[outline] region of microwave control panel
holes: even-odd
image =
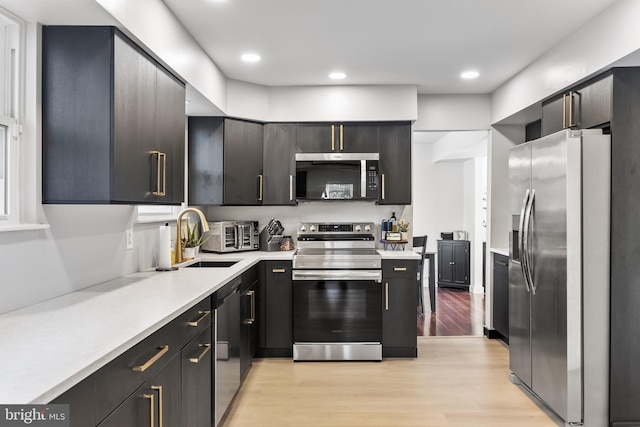
[[[377,162],[367,165],[367,178],[366,176],[367,184],[367,195],[377,195],[378,189],[378,173]]]

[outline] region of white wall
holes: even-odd
[[[568,36],[510,80],[494,91],[491,97],[492,108],[491,123],[496,123],[584,78],[597,73],[616,61],[640,49],[640,2],[636,0],[618,0],[586,25]]]
[[[437,251],[437,241],[440,237],[441,232],[464,229],[464,200],[463,196],[464,188],[464,168],[462,162],[443,162],[433,163],[433,145],[421,141],[423,134],[417,131],[413,136],[412,153],[412,166],[413,188],[412,192],[413,210],[413,221],[412,230],[415,235],[428,235],[428,241],[427,250],[433,252]]]
[[[487,178],[486,173],[486,163],[487,159],[484,157],[478,157],[468,160],[463,163],[464,182],[463,199],[463,225],[462,229],[468,232],[468,238],[471,242],[470,265],[470,291],[476,293],[480,293],[484,292],[482,280],[483,264],[482,248],[486,238],[485,228],[482,225],[482,200],[486,187]]]
[[[417,111],[417,88],[413,86],[323,86],[301,87],[269,87],[269,121],[353,121],[416,120],[418,116]]]
[[[490,124],[491,108],[491,99],[489,95],[418,95],[418,119],[414,125],[414,131],[462,131],[488,129]]]
[[[227,83],[225,77],[215,64],[204,52],[193,38],[161,0],[141,0],[131,1],[109,0],[95,0],[116,19],[121,23],[128,35],[132,36],[149,49],[162,62],[172,69],[212,103],[223,111],[227,109]]]

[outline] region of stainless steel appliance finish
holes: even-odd
[[[204,236],[209,238],[202,246],[202,250],[206,252],[214,252],[221,253],[254,250],[259,250],[259,234],[257,221],[219,221],[209,223],[209,230]]]
[[[510,367],[516,382],[520,382],[569,425],[608,426],[609,311],[610,137],[599,130],[565,131],[514,147],[509,156],[509,211],[511,216],[509,277]]]
[[[382,348],[380,343],[365,343],[360,342],[356,343],[344,343],[336,344],[316,343],[298,344],[294,346],[294,352],[293,356],[294,360],[317,361],[364,361],[369,360],[374,361],[378,361],[382,359]]]
[[[214,370],[215,384],[214,396],[215,402],[215,426],[219,425],[226,411],[240,386],[241,379],[240,356],[240,297],[238,292],[240,284],[240,279],[235,279],[232,283],[228,284],[223,291],[217,291],[214,302],[216,308],[215,313],[216,337],[215,335],[216,349]]]
[[[298,248],[294,254],[292,276],[294,283],[293,295],[294,313],[294,360],[382,360],[381,336],[382,332],[382,288],[381,257],[375,249],[375,240],[372,232],[374,223],[298,223]]]
[[[295,157],[296,165],[296,200],[349,200],[378,199],[378,167],[379,153],[297,153]]]

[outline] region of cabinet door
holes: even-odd
[[[242,326],[241,327],[240,358],[240,379],[244,378],[256,354],[258,341],[257,304],[257,280],[241,295],[240,309]]]
[[[154,202],[157,197],[152,193],[159,192],[157,174],[158,157],[152,154],[154,143],[154,120],[156,100],[155,98],[157,70],[155,65],[135,47],[116,34],[114,41],[114,107],[113,155],[112,176],[113,184],[112,197],[115,202]]]
[[[566,114],[565,99],[562,95],[542,104],[542,136],[550,135],[563,129],[566,125],[566,117],[563,121],[563,114]]]
[[[503,256],[498,254],[494,254],[493,267],[493,300],[492,304],[493,310],[493,327],[505,337],[508,343],[509,331],[509,294],[508,271],[508,257]]]
[[[295,160],[296,124],[264,124],[263,166],[264,174],[263,204],[268,205],[295,205]]]
[[[224,205],[261,205],[263,196],[263,177],[262,173],[263,133],[262,124],[231,119],[225,119],[224,132]]]
[[[323,153],[335,151],[338,144],[335,134],[335,125],[332,130],[332,125],[327,123],[302,123],[297,125],[296,146],[296,151],[302,153]]]
[[[341,125],[342,127],[342,143],[338,142],[338,151],[354,153],[378,153],[378,137],[379,127],[377,123],[346,123]],[[340,132],[340,128],[337,124],[338,132]],[[340,141],[340,137],[338,134],[338,141]]]
[[[578,105],[581,128],[591,128],[600,126],[611,121],[612,113],[612,82],[613,78],[610,74],[609,76],[592,83],[576,91],[580,101]]]
[[[153,150],[162,152],[166,157],[162,158],[160,164],[161,169],[158,174],[164,195],[157,196],[155,201],[162,204],[179,204],[184,200],[185,128],[186,121],[185,110],[185,90],[184,85],[172,76],[165,69],[158,68],[157,73],[156,100]]]
[[[181,357],[175,357],[161,369],[146,383],[138,389],[98,426],[103,427],[132,427],[149,426],[162,424],[168,426],[177,426],[182,425],[182,410]],[[152,425],[152,418],[155,420]]]
[[[188,168],[189,178],[188,182],[189,192],[189,204],[201,206],[223,205],[223,175],[224,119],[219,117],[188,117],[188,148],[189,164]]]
[[[406,205],[411,204],[411,128],[410,124],[397,123],[395,124],[380,124],[379,129],[379,161],[380,189],[379,204],[388,205]]]
[[[453,246],[452,241],[438,241],[438,283],[440,286],[440,283],[447,284],[453,283],[454,278],[453,273],[453,267],[454,259]]]
[[[292,296],[291,261],[265,261],[260,282],[258,299],[259,303],[259,347],[266,356],[291,357],[293,345],[292,304]]]
[[[383,260],[383,293],[382,334],[383,356],[387,357],[402,356],[415,357],[417,344],[417,325],[416,321],[418,298],[417,261]]]
[[[461,285],[469,285],[470,264],[469,243],[468,241],[456,241],[453,245],[453,258],[452,271],[453,277],[452,279],[453,283]]]
[[[211,427],[213,421],[212,404],[212,359],[214,351],[212,344],[212,329],[210,325],[182,349],[182,412],[183,416],[182,421],[179,425],[194,427]]]
[[[95,399],[95,376],[92,375],[52,401],[53,404],[69,404],[69,427],[84,427],[96,425],[94,401]]]

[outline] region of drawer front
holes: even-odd
[[[181,350],[181,341],[182,327],[179,323],[174,321],[165,326],[115,359],[96,373],[96,421],[101,421],[119,405],[133,392],[151,377]]]
[[[187,311],[178,318],[177,321],[181,327],[181,347],[185,346],[190,341],[211,324],[213,315],[211,308],[211,298],[205,298],[205,299]]]
[[[416,278],[417,272],[418,260],[398,260],[382,260],[383,280],[390,278]]]

